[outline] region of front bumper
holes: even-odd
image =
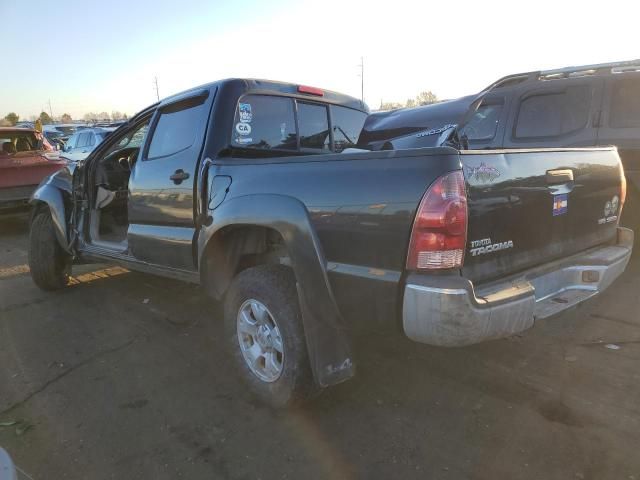
[[[471,281],[458,276],[428,276],[417,274],[410,275],[405,286],[403,305],[403,325],[405,333],[412,340],[423,343],[442,346],[462,346],[510,336],[532,327],[536,319],[546,318],[574,306],[603,291],[619,276],[623,273],[631,257],[634,235],[631,230],[619,227],[616,244],[599,247],[569,258],[547,264],[486,287],[476,289]]]

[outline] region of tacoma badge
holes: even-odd
[[[482,255],[503,250],[509,249],[515,247],[512,240],[502,242],[492,243],[491,238],[486,239],[478,240],[471,241],[471,247],[470,251],[473,257],[474,256]]]

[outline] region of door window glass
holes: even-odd
[[[561,92],[554,92],[535,94],[524,99],[520,104],[515,131],[515,137],[520,138],[551,137],[558,136],[577,131],[585,127],[588,122],[591,100],[591,89],[587,86],[573,86]]]
[[[358,141],[359,136],[362,130],[367,114],[363,112],[343,107],[333,106],[330,107],[331,113],[332,126],[334,141],[334,151],[341,152],[345,149],[355,147]]]
[[[317,149],[329,151],[330,147],[330,138],[327,108],[323,105],[310,104],[298,102],[298,121],[300,140],[300,148],[306,148]]]
[[[172,105],[162,110],[152,136],[147,158],[152,159],[169,156],[187,149],[192,146],[195,140],[197,133],[202,130],[202,122],[205,121],[205,108],[204,103],[205,97],[199,97],[199,98],[180,103],[176,105]]]
[[[503,104],[481,104],[468,122],[463,126],[461,133],[467,136],[468,140],[490,140],[495,137],[501,113],[503,108]]]
[[[293,100],[288,98],[259,95],[247,95],[240,100],[237,107],[232,132],[232,144],[236,146],[263,149],[278,149],[293,150],[297,149],[297,141]]]
[[[142,123],[138,124],[130,130],[124,132],[114,139],[114,143],[109,148],[103,156],[105,158],[118,153],[126,149],[130,152],[135,149],[139,149],[142,145],[149,125],[150,118],[146,118]]]
[[[640,127],[640,78],[634,78],[615,81],[612,87],[610,109],[610,119],[609,123],[612,128],[627,128]]]

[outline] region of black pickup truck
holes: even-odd
[[[511,335],[530,328],[536,321],[571,307],[603,291],[624,271],[631,254],[633,233],[618,226],[627,184],[615,148],[502,151],[466,151],[446,146],[373,152],[354,149],[368,113],[366,106],[354,98],[309,87],[267,81],[234,79],[216,82],[173,96],[144,110],[111,135],[87,159],[48,178],[33,195],[29,262],[33,279],[39,287],[51,290],[66,286],[72,263],[105,261],[202,285],[214,298],[224,300],[225,334],[241,373],[253,390],[271,405],[284,406],[353,376],[355,367],[348,326],[358,324],[377,328],[386,323],[401,325],[409,339],[433,345],[460,346]]]

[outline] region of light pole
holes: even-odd
[[[361,71],[360,75],[361,79],[361,100],[364,104],[364,60],[362,56],[361,57],[361,62],[358,66],[360,67]]]

